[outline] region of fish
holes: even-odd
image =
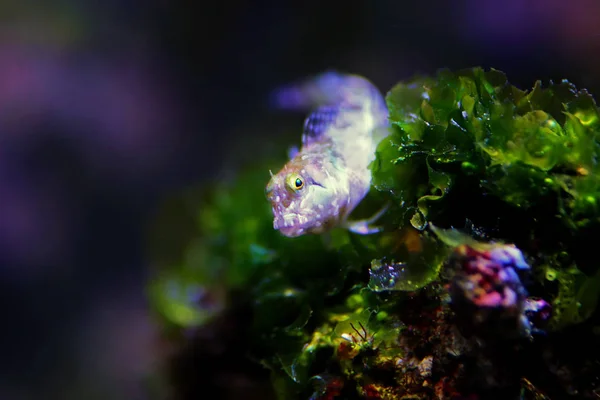
[[[375,158],[375,151],[379,142],[389,134],[389,115],[384,96],[373,83],[361,76],[328,71],[304,82],[288,85],[275,92],[272,102],[279,108],[296,109],[313,108],[305,120],[301,138],[301,148],[291,147],[288,154],[290,160],[276,173],[272,175],[265,188],[266,196],[271,205],[273,216],[273,228],[288,237],[296,237],[307,234],[320,234],[340,226],[358,234],[369,234],[379,232],[379,228],[373,225],[386,210],[385,206],[370,218],[353,221],[348,216],[369,192],[372,177],[369,165]]]

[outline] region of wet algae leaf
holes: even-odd
[[[363,236],[338,229],[321,236],[284,237],[272,228],[272,216],[264,194],[269,169],[281,165],[280,160],[247,167],[236,179],[213,186],[196,206],[196,234],[185,247],[179,259],[161,267],[148,287],[154,307],[165,323],[184,331],[190,328],[213,329],[210,322],[232,309],[239,308],[248,322],[244,331],[249,343],[244,355],[270,371],[274,397],[285,399],[382,398],[426,398],[434,392],[430,379],[432,345],[421,347],[425,337],[449,335],[446,328],[426,325],[449,322],[444,306],[445,261],[456,246],[478,246],[484,242],[514,244],[524,253],[536,279],[533,295],[545,298],[554,307],[551,328],[556,330],[585,321],[594,315],[600,290],[594,243],[600,235],[599,111],[591,95],[566,81],[542,85],[539,81],[527,92],[512,86],[501,71],[475,68],[456,72],[440,71],[435,77],[420,77],[395,85],[386,96],[392,132],[379,143],[372,166],[372,191],[363,203],[366,214],[376,211],[385,202],[392,204],[381,223],[385,230],[377,235]],[[444,357],[460,352],[454,344],[442,343]],[[444,372],[437,358],[433,363],[437,376]],[[443,390],[453,391],[443,376]]]
[[[571,218],[589,208],[589,202],[596,194],[597,167],[595,157],[598,147],[598,110],[592,97],[586,91],[580,91],[566,81],[544,87],[538,81],[531,92],[524,92],[509,84],[504,74],[496,70],[486,71],[477,68],[455,73],[444,71],[439,73],[437,79],[425,78],[399,84],[390,91],[387,98],[393,130],[392,135],[381,143],[378,149],[378,158],[374,164],[374,187],[381,191],[389,191],[407,207],[424,216],[411,219],[420,229],[425,222],[423,217],[441,207],[438,201],[459,183],[453,181],[473,174],[486,192],[518,207],[528,207],[550,191],[569,201],[559,210],[566,218]],[[558,182],[564,182],[565,176],[575,176],[568,186],[570,193]],[[586,205],[576,198],[590,195]],[[577,185],[581,190],[572,190]]]
[[[583,275],[579,279],[588,282],[595,281],[597,266],[589,261],[596,258],[593,250],[592,237],[600,233],[598,201],[600,197],[598,156],[600,143],[600,124],[598,108],[592,96],[585,90],[579,90],[566,80],[544,85],[538,81],[529,92],[513,87],[501,71],[474,68],[457,72],[441,71],[435,79],[427,77],[399,83],[386,95],[393,131],[391,135],[380,143],[373,167],[373,185],[378,191],[390,194],[396,201],[397,211],[404,216],[397,223],[423,229],[431,222],[444,226],[464,227],[472,221],[493,237],[514,241],[524,250],[534,254],[543,253],[544,260],[551,260],[551,267],[563,272],[573,267]],[[558,305],[574,299],[577,285],[565,277],[555,300]],[[559,263],[556,254],[571,250],[572,259],[569,264]],[[564,320],[578,321],[568,307],[561,307]],[[587,302],[595,305],[595,299],[588,288],[580,296],[594,299]]]
[[[401,262],[387,256],[380,259],[372,259],[369,271],[369,279],[368,288],[376,292],[391,291],[412,291],[417,290],[436,280],[447,254],[447,249],[441,241],[427,233],[419,235],[414,234],[416,242],[410,247],[405,247],[405,252],[396,252],[396,257],[400,257]]]

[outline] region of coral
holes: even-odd
[[[456,264],[456,270],[449,286],[449,290],[455,315],[462,320],[458,325],[464,335],[468,337],[472,333],[479,336],[506,338],[529,334],[530,330],[530,324],[525,313],[525,304],[527,293],[517,273],[518,270],[526,270],[530,267],[524,262],[523,257],[519,250],[514,247],[500,244],[475,247],[463,244],[455,248],[449,263]]]
[[[475,68],[458,72],[440,71],[435,77],[419,77],[396,85],[387,95],[392,134],[380,142],[373,165],[373,187],[356,211],[357,217],[370,215],[384,204],[392,204],[381,221],[383,232],[363,237],[338,228],[327,235],[286,238],[273,230],[270,210],[263,191],[269,172],[283,161],[266,159],[248,166],[233,179],[206,190],[200,201],[189,207],[195,225],[191,239],[170,258],[155,256],[157,269],[149,286],[150,299],[167,335],[176,343],[195,343],[196,367],[219,359],[219,367],[195,376],[203,390],[215,389],[223,394],[234,389],[227,379],[211,378],[217,374],[228,376],[227,364],[236,371],[236,382],[256,382],[256,388],[272,387],[268,395],[257,388],[257,398],[302,399],[541,399],[594,398],[600,387],[596,379],[600,357],[595,330],[600,277],[595,242],[600,235],[599,111],[591,95],[566,81],[543,85],[539,81],[527,92],[510,85],[503,72]],[[184,344],[176,361],[190,348]],[[220,354],[207,356],[200,348]]]

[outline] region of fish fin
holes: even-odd
[[[329,70],[317,75],[316,75],[283,85],[272,91],[269,97],[269,103],[272,108],[279,109],[303,111],[327,104],[334,104],[339,101],[335,96],[339,87],[344,84],[346,74],[339,73],[334,70]]]
[[[376,226],[374,225],[389,208],[390,204],[388,203],[378,211],[372,216],[368,218],[359,220],[351,221],[346,221],[344,224],[345,228],[354,233],[363,235],[367,235],[377,233],[382,231],[382,227]]]
[[[331,127],[336,125],[336,122],[340,113],[340,108],[337,106],[322,106],[310,114],[305,120],[302,138],[302,144],[307,145],[315,141],[318,141],[327,131]]]
[[[338,104],[346,102],[355,106],[363,106],[365,101],[381,97],[379,90],[366,78],[356,75],[333,70],[329,70],[316,75],[280,86],[271,92],[268,100],[270,108],[277,109],[303,111],[326,105]],[[381,100],[383,108],[387,112],[383,99]]]
[[[292,146],[288,149],[288,155],[289,159],[293,159],[299,153],[299,149],[298,146],[294,146],[296,145]]]
[[[357,234],[364,235],[368,235],[377,233],[381,232],[382,228],[377,226],[371,226],[364,220],[359,220],[357,221],[348,221],[346,228],[350,231]]]

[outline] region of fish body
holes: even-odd
[[[384,97],[370,81],[355,75],[342,75],[330,72],[322,75],[302,85],[285,88],[279,93],[279,103],[286,107],[286,94],[293,99],[291,103],[294,108],[299,104],[303,107],[316,102],[318,107],[305,119],[301,148],[290,151],[290,159],[281,170],[272,176],[266,188],[266,195],[271,204],[274,218],[273,227],[284,235],[290,237],[324,232],[336,226],[343,226],[360,233],[369,233],[365,220],[353,225],[347,217],[368,193],[371,183],[369,164],[373,161],[377,144],[387,133],[388,113]]]

